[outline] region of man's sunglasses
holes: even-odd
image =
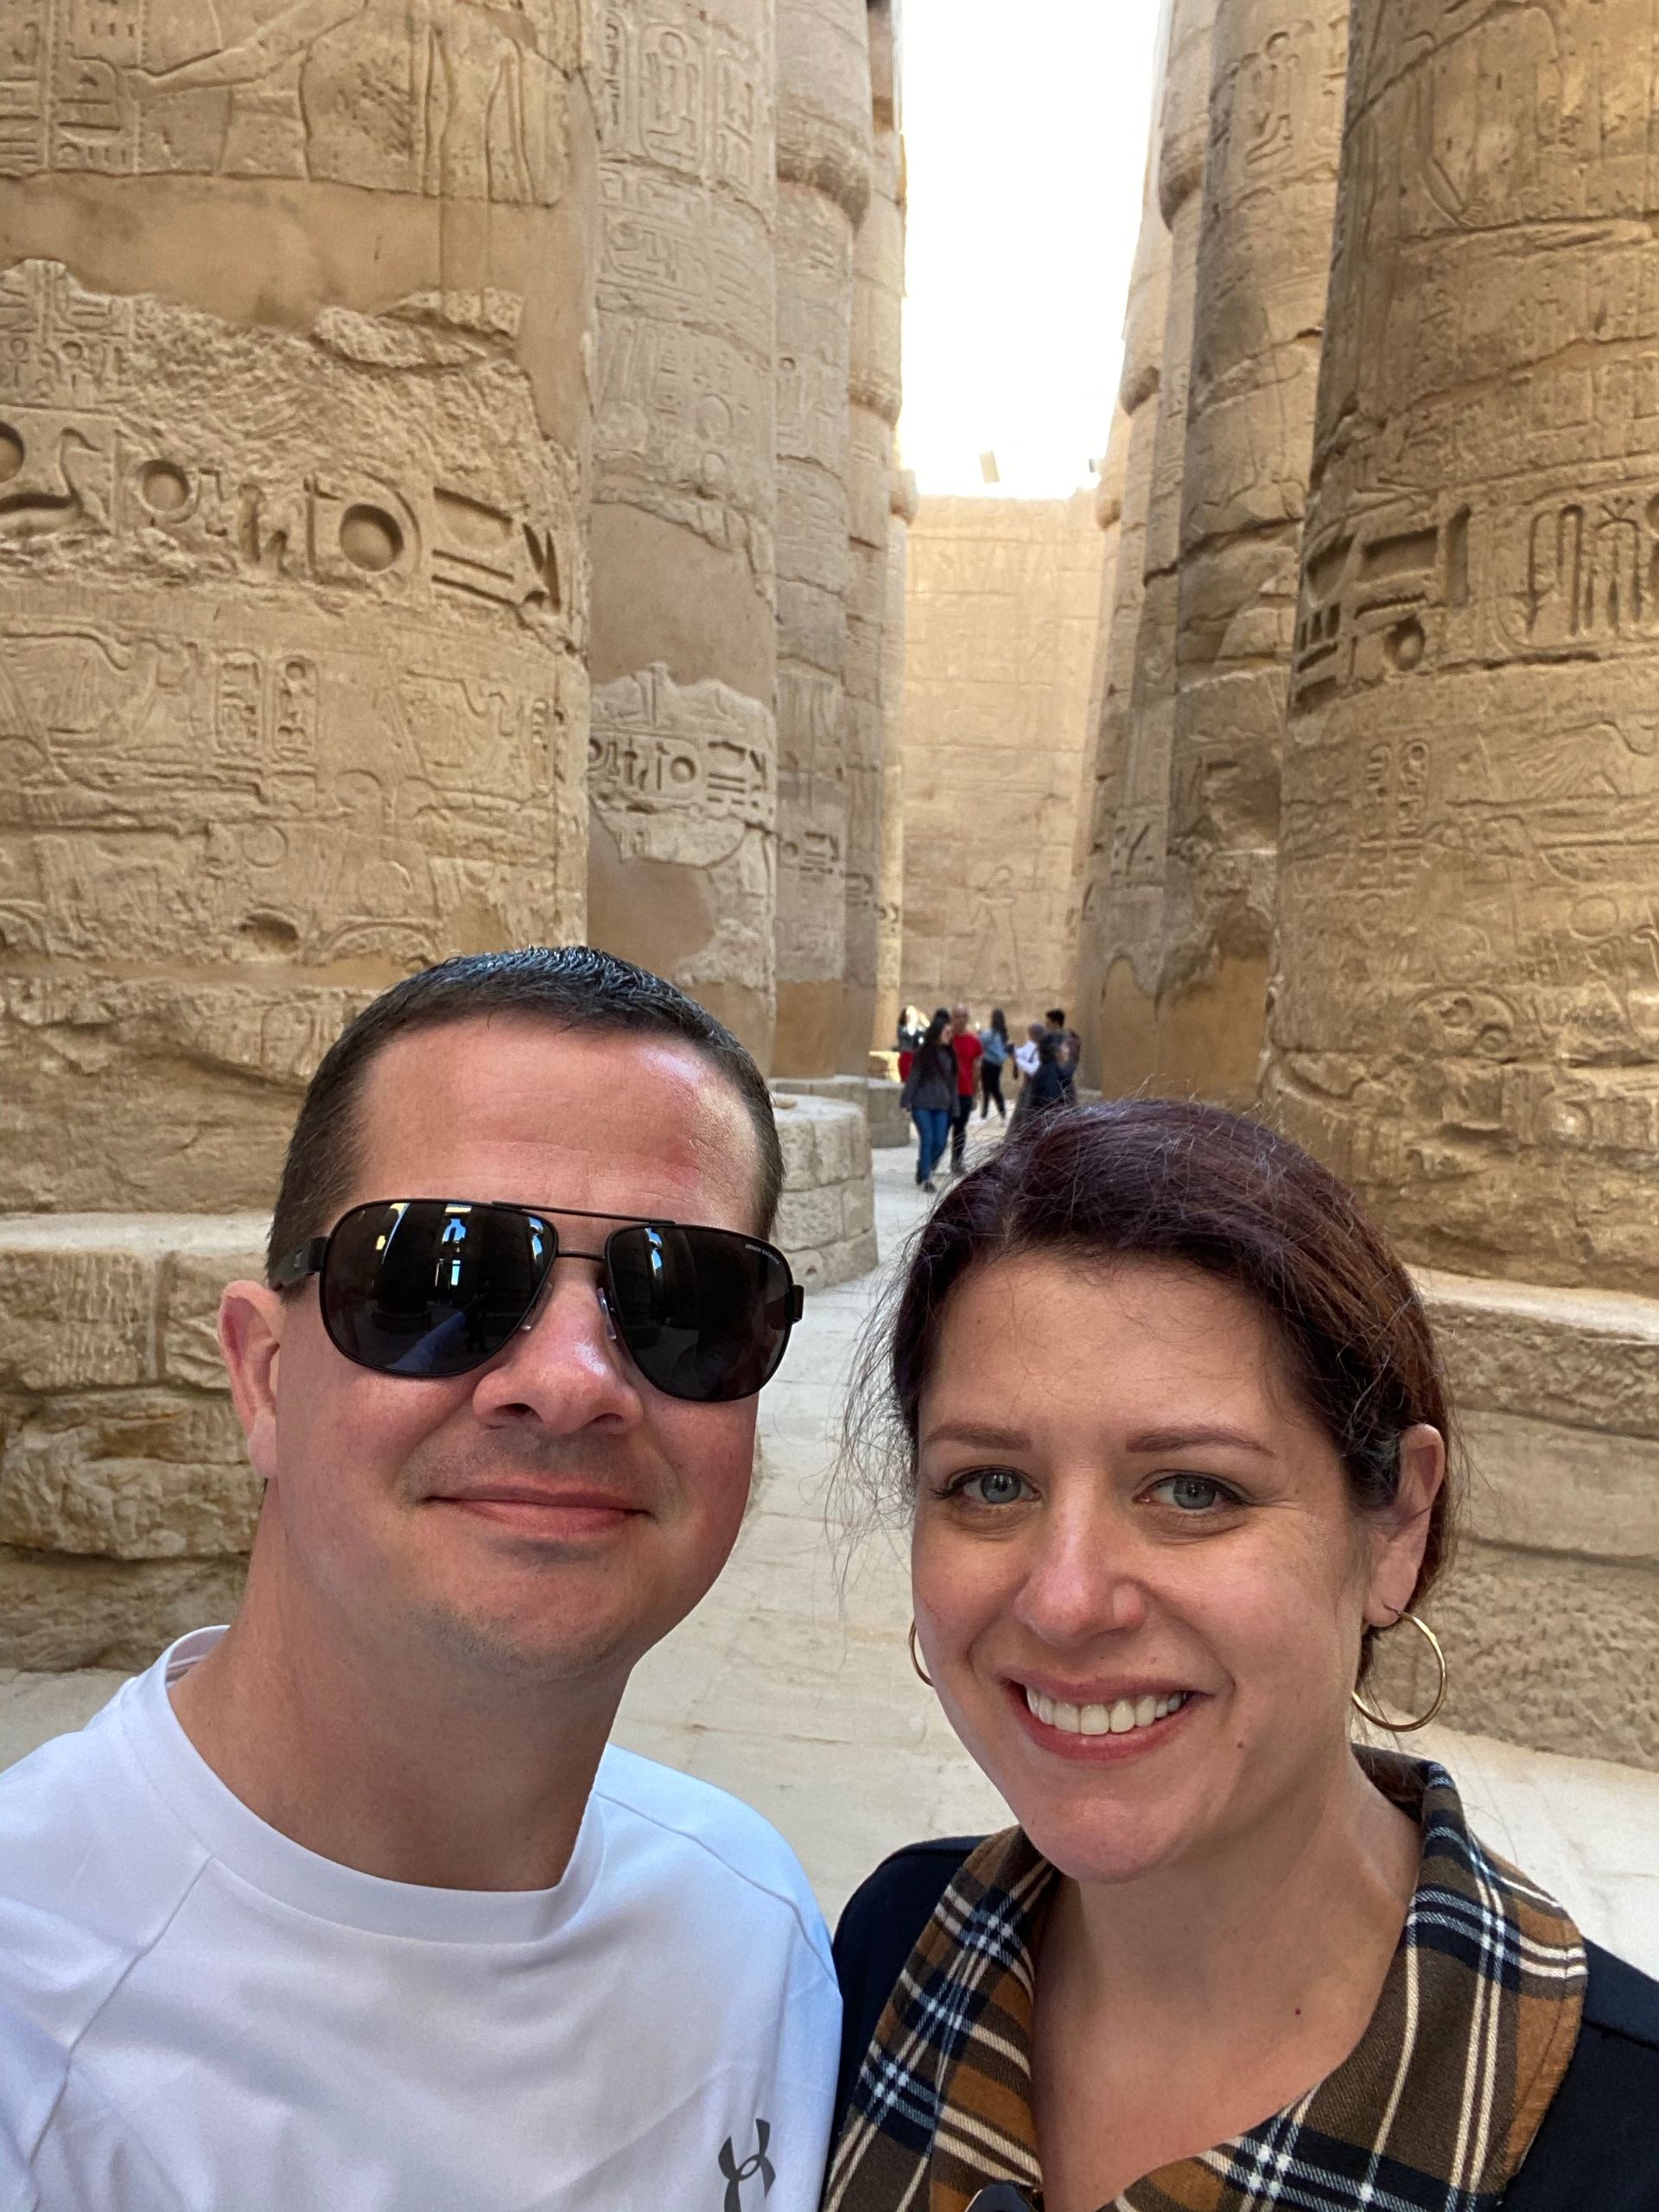
[[[272,1286],[285,1290],[317,1274],[321,1317],[330,1340],[346,1358],[378,1372],[426,1380],[455,1377],[487,1363],[532,1317],[556,1257],[591,1258],[601,1266],[601,1300],[611,1327],[647,1381],[669,1396],[700,1402],[734,1401],[755,1394],[775,1373],[804,1300],[782,1253],[768,1243],[734,1230],[657,1221],[623,1220],[594,1252],[564,1247],[550,1216],[516,1205],[419,1198],[368,1202],[346,1213],[329,1234],[302,1245],[276,1268]],[[616,1222],[619,1217],[557,1209],[563,1217]]]

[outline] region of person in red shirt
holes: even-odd
[[[959,1003],[951,1010],[952,1043],[957,1063],[957,1094],[952,1116],[950,1135],[950,1172],[960,1173],[963,1168],[966,1136],[978,1085],[977,1066],[982,1050],[967,1006]]]

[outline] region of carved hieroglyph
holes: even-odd
[[[877,985],[878,902],[882,840],[885,638],[888,601],[888,537],[893,471],[893,435],[899,409],[904,237],[902,145],[891,120],[877,112],[872,194],[855,244],[850,392],[849,559],[846,671],[849,744],[845,933],[838,1066],[861,1071],[871,1044]],[[871,11],[871,29],[891,40],[891,16]]]
[[[1160,1081],[1243,1108],[1254,1098],[1262,1036],[1280,810],[1279,770],[1342,124],[1349,0],[1241,0],[1217,17],[1183,480],[1175,725],[1169,773],[1168,861],[1157,1020]]]
[[[1426,0],[1367,0],[1357,8],[1286,752],[1278,952],[1266,1102],[1283,1122],[1359,1187],[1411,1254],[1478,1273],[1651,1291],[1659,1250],[1659,931],[1654,823],[1659,820],[1659,294],[1652,282],[1658,30],[1647,0],[1554,0],[1465,24]]]
[[[549,333],[545,304],[518,289],[537,241],[555,286],[575,268],[563,85],[577,54],[563,7],[530,10],[509,34],[493,12],[467,3],[388,12],[334,0],[221,39],[212,17],[186,5],[104,12],[41,0],[30,35],[7,42],[0,188],[7,239],[45,246],[0,270],[0,1206],[213,1208],[268,1203],[297,1087],[356,994],[451,950],[581,931],[585,850],[581,753],[586,716],[578,439],[560,412],[581,351],[581,287],[570,331]],[[479,257],[463,270],[444,219],[450,198],[480,214]],[[258,325],[243,310],[246,263],[272,260]],[[310,221],[316,251],[302,281],[280,251]],[[372,296],[367,266],[377,238],[392,266]],[[339,277],[339,298],[317,303],[318,269]]]
[[[1067,1004],[1077,948],[1067,934],[1071,878],[1103,549],[1090,492],[1064,502],[924,497],[908,537],[905,717],[904,996],[927,1008],[965,999],[980,1019],[993,1003],[1004,1006],[1011,1023],[1039,1016],[1050,1003]]]
[[[846,667],[851,455],[849,398],[854,239],[870,193],[871,90],[865,0],[777,0],[778,164],[777,296],[779,873],[776,936],[778,1071],[801,1074],[833,1072],[841,1039],[849,812]]]
[[[254,1503],[216,1373],[200,1374],[200,1225],[268,1207],[298,1093],[325,1046],[362,999],[414,967],[459,950],[582,933],[586,855],[586,484],[594,161],[583,92],[585,10],[570,0],[531,0],[510,12],[471,0],[321,0],[217,10],[178,0],[123,8],[23,0],[0,32],[0,1213],[9,1217],[0,1332],[9,1340],[49,1292],[100,1319],[55,1371],[12,1367],[0,1384],[0,1664],[128,1656],[232,1587]],[[162,1344],[189,1277],[190,1345]],[[105,1356],[118,1338],[139,1348],[118,1380]],[[221,1257],[246,1249],[245,1226],[208,1241]]]
[[[877,989],[869,1047],[877,1052],[893,1049],[901,1008],[905,835],[904,704],[906,658],[906,620],[909,528],[918,509],[914,474],[894,465],[890,490],[887,567],[887,603],[883,639],[883,748],[881,778],[880,855],[877,906]]]
[[[594,726],[589,753],[589,926],[593,939],[671,976],[721,1015],[766,1061],[772,1046],[775,823],[774,320],[772,232],[776,197],[772,18],[768,0],[617,0],[602,13],[596,462],[592,521]],[[645,702],[664,707],[661,728],[641,728]],[[721,734],[736,716],[741,739]]]

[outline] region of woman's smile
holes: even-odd
[[[1115,1694],[1058,1696],[1047,1694],[1033,1682],[1011,1679],[1007,1685],[1011,1705],[1031,1740],[1043,1751],[1062,1758],[1116,1763],[1151,1752],[1169,1741],[1202,1700],[1201,1694],[1192,1690],[1120,1692]]]

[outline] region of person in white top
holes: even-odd
[[[800,1303],[782,1255],[766,1242],[782,1173],[765,1084],[736,1040],[671,986],[607,955],[572,947],[458,959],[395,987],[354,1021],[324,1059],[300,1113],[272,1226],[268,1281],[232,1284],[221,1306],[220,1341],[264,1499],[244,1602],[232,1625],[186,1636],[93,1719],[0,1776],[0,2209],[12,2212],[809,2212],[817,2204],[834,2088],[840,2011],[823,1923],[788,1846],[756,1815],[717,1790],[607,1745],[628,1671],[709,1590],[734,1544],[749,1489],[757,1391],[780,1358]]]

